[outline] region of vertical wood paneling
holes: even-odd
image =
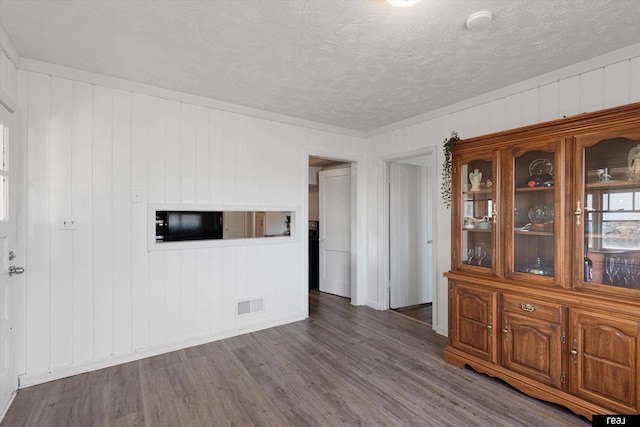
[[[261,251],[262,246],[253,246],[251,247],[246,247],[246,252],[244,255],[248,259],[256,260],[253,268],[249,269],[245,269],[246,279],[246,287],[242,296],[248,298],[260,297],[265,295],[264,282],[261,277],[261,272],[263,269],[264,260],[270,258]]]
[[[27,373],[36,373],[143,349],[213,333],[230,332],[235,328],[302,313],[305,292],[301,280],[301,242],[290,245],[294,248],[266,247],[238,247],[152,252],[147,252],[147,203],[208,203],[228,205],[302,205],[301,179],[305,167],[301,151],[311,143],[312,131],[298,127],[103,87],[39,75],[27,72],[31,88],[27,105],[29,124],[28,262]],[[322,148],[337,153],[359,154],[364,145],[354,144],[356,139],[320,131]],[[263,313],[237,320],[236,300],[263,295],[274,306]],[[78,216],[78,230],[59,230],[61,216]],[[418,145],[421,137],[415,127],[405,143],[407,147]],[[132,188],[141,191],[143,203],[132,202]]]
[[[506,116],[505,114],[506,124],[507,128],[512,128],[521,126],[522,122],[522,93],[518,93],[505,98]]]
[[[581,75],[581,92],[580,96],[581,102],[580,108],[582,112],[591,112],[604,108],[604,69],[595,69],[597,70],[590,71]]]
[[[249,203],[248,194],[248,187],[254,183],[248,183],[248,164],[247,160],[249,151],[249,145],[248,140],[249,136],[247,131],[248,121],[256,120],[240,114],[233,114],[233,120],[232,131],[235,137],[233,145],[235,162],[234,164],[235,186],[235,193],[233,196],[233,204],[241,205],[245,205]]]
[[[60,229],[60,217],[71,215],[71,149],[73,106],[73,86],[71,81],[53,77],[51,94],[52,98],[51,108],[52,112],[50,132],[50,152],[49,181],[50,189],[49,206],[50,242],[51,334],[51,367],[69,365],[72,361],[72,311],[68,309],[68,303],[73,297],[73,283],[67,275],[73,268],[72,231]]]
[[[281,203],[284,205],[293,205],[299,193],[296,191],[300,182],[300,177],[304,175],[302,170],[303,165],[301,161],[298,149],[301,137],[299,132],[300,128],[290,125],[285,125],[285,133],[283,134],[281,143],[283,147],[280,154],[283,174],[283,180],[280,184],[282,189],[282,199]],[[348,145],[345,142],[344,146]]]
[[[181,108],[181,104],[175,101],[166,100],[165,103],[166,108],[165,121],[165,154],[166,158],[165,165],[165,201],[168,203],[180,203],[181,199]]]
[[[158,345],[167,342],[167,334],[168,312],[166,308],[166,296],[167,280],[165,268],[167,260],[166,252],[161,251],[157,252],[150,252],[148,256],[149,278],[149,343],[152,345]]]
[[[165,129],[165,153],[166,157],[165,166],[165,202],[170,203],[180,203],[182,186],[182,143],[181,138],[182,116],[182,105],[176,101],[166,100]],[[166,279],[165,297],[166,337],[169,342],[179,339],[181,334],[182,283],[181,279],[182,265],[180,252],[172,251],[165,255],[166,262],[163,268]]]
[[[506,123],[506,108],[505,104],[506,102],[504,98],[499,99],[495,100],[490,103],[490,124],[491,132],[496,132],[505,129]]]
[[[263,200],[271,200],[273,204],[282,204],[280,200],[281,194],[278,190],[277,186],[283,179],[279,155],[281,148],[278,141],[274,136],[275,126],[274,122],[264,120],[259,123],[259,127],[261,152],[263,156],[263,162],[261,166],[260,193]]]
[[[113,98],[113,163],[112,167],[113,185],[113,242],[114,312],[113,316],[114,324],[114,353],[119,354],[132,350],[132,284],[131,280],[132,270],[132,260],[131,237],[132,230],[131,217],[131,139],[132,125],[131,96],[129,92],[115,91]]]
[[[559,81],[559,102],[558,106],[559,112],[559,117],[570,116],[581,113],[581,103],[580,98],[581,94],[580,85],[580,76],[575,76],[570,78],[564,79]]]
[[[463,112],[465,123],[465,137],[481,135],[491,131],[490,123],[491,124],[491,104],[483,104]]]
[[[28,350],[26,354],[26,363],[27,371],[37,371],[49,368],[50,356],[50,240],[49,213],[49,168],[51,101],[51,85],[49,76],[29,73],[27,79],[27,112],[29,120],[27,132],[27,159],[29,167],[27,173],[27,263],[29,267],[26,292],[27,304],[26,339]]]
[[[244,179],[246,183],[246,200],[254,204],[259,204],[263,202],[260,194],[260,165],[263,161],[261,156],[263,149],[259,143],[259,119],[252,118],[248,118],[245,131],[247,142],[247,150],[244,163],[246,164]]]
[[[213,308],[211,299],[212,295],[213,284],[211,280],[212,273],[210,259],[210,249],[197,249],[195,255],[195,276],[196,296],[195,319],[196,324],[195,331],[197,335],[204,335],[210,332],[211,328],[211,313]],[[218,270],[215,270],[215,274],[218,274]]]
[[[196,277],[196,251],[191,249],[187,250],[182,250],[180,254],[181,256],[180,264],[181,268],[180,273],[180,279],[181,283],[180,290],[180,301],[181,305],[180,310],[180,338],[191,337],[196,335],[197,286]]]
[[[166,101],[156,98],[150,98],[149,113],[149,172],[148,176],[149,194],[149,203],[160,203],[165,202],[165,165],[166,161],[165,142]],[[166,342],[166,280],[165,267],[166,261],[165,252],[148,252],[149,308],[149,344],[156,345]]]
[[[93,279],[93,181],[92,161],[93,157],[93,86],[85,83],[73,82],[73,118],[71,167],[72,179],[71,185],[72,201],[72,214],[78,217],[81,226],[72,232],[73,244],[73,268],[72,272],[73,292],[72,306],[70,310],[73,314],[73,362],[80,362],[92,359],[93,355],[94,320],[93,306],[94,302]]]
[[[181,132],[180,143],[180,162],[181,166],[180,171],[180,182],[181,186],[180,193],[180,202],[193,204],[196,200],[196,153],[195,114],[196,110],[194,106],[190,104],[181,104],[181,124],[180,128]]]
[[[165,257],[166,261],[163,267],[164,273],[166,277],[166,298],[165,303],[166,329],[166,335],[168,342],[175,341],[181,337],[182,321],[182,301],[183,297],[181,276],[182,268],[182,260],[181,251],[168,251]]]
[[[149,346],[149,267],[147,251],[147,212],[145,203],[133,203],[131,209],[131,222],[132,228],[131,233],[132,269],[131,273],[132,297],[132,343],[134,349],[143,348]],[[149,196],[147,177],[150,154],[149,149],[149,115],[150,105],[149,96],[134,94],[132,100],[131,187],[142,190],[146,200]]]
[[[259,203],[266,205],[270,203],[269,196],[269,183],[272,179],[273,172],[269,170],[271,167],[268,162],[270,154],[271,148],[268,144],[268,138],[265,137],[264,132],[266,120],[260,120],[255,123],[255,129],[251,132],[255,132],[255,143],[251,146],[253,165],[258,178],[252,183],[255,185]]]
[[[553,83],[541,86],[539,90],[539,109],[540,121],[546,121],[553,120],[558,118],[558,82]]]
[[[224,196],[223,191],[224,182],[223,181],[223,146],[225,145],[223,141],[223,113],[219,110],[210,110],[209,123],[210,127],[209,132],[209,147],[210,199],[211,204],[221,204]]]
[[[537,123],[539,122],[539,88],[535,88],[528,91],[522,92],[522,125],[527,125]]]
[[[235,114],[224,111],[222,115],[221,127],[222,145],[221,153],[222,157],[222,200],[228,203],[236,203],[234,196],[236,193],[236,172],[235,167],[236,161],[235,157],[236,151],[235,146],[237,139],[235,132],[233,119]]]
[[[237,247],[224,247],[222,250],[222,263],[224,267],[222,271],[222,288],[220,293],[222,318],[222,329],[233,328],[237,322],[236,315],[236,278],[235,274],[237,270],[236,265],[237,259],[236,255]]]
[[[235,257],[235,275],[234,280],[235,284],[233,297],[237,300],[249,298],[251,295],[248,294],[248,269],[242,260],[253,259],[248,257],[249,249],[245,246],[240,246],[235,249],[236,254]]]
[[[630,89],[630,61],[623,61],[609,66],[604,69],[604,97],[605,95],[604,104],[605,108],[623,105],[629,103]]]
[[[149,99],[149,112],[148,116],[149,120],[149,129],[148,133],[149,137],[148,147],[149,153],[149,161],[148,166],[149,170],[148,181],[148,201],[152,203],[160,203],[165,202],[165,164],[166,160],[165,155],[165,101],[154,97]]]
[[[225,266],[223,256],[223,248],[218,247],[209,249],[209,273],[210,297],[208,301],[209,305],[210,323],[209,329],[211,333],[216,333],[224,329],[224,317],[225,297],[224,290]]]
[[[197,107],[195,113],[195,203],[206,204],[210,203],[210,142],[210,134],[209,109],[202,107]]]
[[[114,313],[114,285],[113,188],[113,90],[95,85],[93,109],[94,113],[93,131],[93,267],[94,301],[93,305],[94,317],[94,358],[107,356],[113,353]]]

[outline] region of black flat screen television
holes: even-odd
[[[222,211],[156,211],[156,240],[169,241],[198,240],[219,239],[223,239],[223,215]]]

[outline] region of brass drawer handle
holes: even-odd
[[[520,306],[523,311],[528,312],[532,312],[536,310],[538,308],[528,303],[521,303]]]

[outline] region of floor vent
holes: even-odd
[[[237,306],[237,315],[243,315],[260,311],[264,311],[264,298],[258,298],[254,299],[242,301],[238,301]]]

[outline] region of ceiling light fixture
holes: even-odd
[[[492,14],[487,11],[479,11],[469,16],[466,22],[466,27],[470,30],[481,30],[489,26],[492,20]]]
[[[419,2],[419,0],[387,0],[388,3],[396,7],[407,7],[412,6]]]

